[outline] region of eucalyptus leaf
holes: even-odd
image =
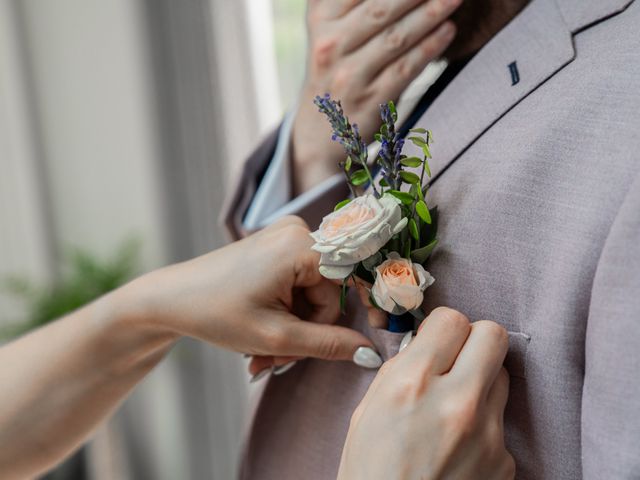
[[[402,159],[401,159],[400,163],[404,166],[409,167],[417,167],[421,166],[423,162],[424,161],[417,157],[410,157]]]
[[[348,204],[353,200],[351,199],[347,199],[340,202],[335,206],[334,211],[338,211],[339,210]]]
[[[401,171],[400,174],[399,174],[403,181],[409,184],[419,184],[420,182],[420,177],[417,175],[411,172]]]
[[[411,252],[411,259],[412,261],[420,264],[424,264],[427,260],[437,245],[439,240],[435,239],[427,245]]]
[[[350,179],[352,184],[356,186],[359,186],[364,184],[368,182],[369,178],[365,170],[358,170],[351,175]]]
[[[411,218],[408,223],[409,231],[412,237],[417,241],[419,241],[419,233],[416,221],[412,218]]]
[[[432,219],[428,208],[426,204],[423,200],[420,200],[420,201],[416,203],[416,212],[419,216],[425,223],[430,224],[432,223]]]
[[[406,205],[412,205],[415,199],[410,193],[393,190],[389,190],[389,192],[388,193],[399,199],[402,203]]]

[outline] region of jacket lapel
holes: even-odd
[[[573,60],[575,54],[571,33],[555,0],[535,0],[489,42],[469,63],[456,78],[435,101],[415,126],[432,130],[435,141],[431,150],[434,158],[430,161],[433,181],[490,127],[536,88]],[[419,151],[409,144],[408,151],[419,156]]]

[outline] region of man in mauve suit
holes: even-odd
[[[425,312],[443,304],[464,312],[471,320],[493,319],[509,330],[510,348],[505,365],[511,376],[510,395],[504,418],[507,449],[515,456],[518,479],[640,479],[640,0],[477,0],[462,5],[452,18],[459,33],[444,55],[450,63],[415,105],[404,125],[431,129],[435,139],[428,201],[439,208],[439,244],[426,267],[437,280],[425,293]],[[331,167],[340,153],[323,143],[329,131],[312,125],[310,98],[329,90],[371,135],[366,120],[373,121],[377,104],[398,95],[393,89],[371,91],[377,81],[355,78],[367,69],[353,44],[345,56],[329,34],[355,11],[361,22],[380,26],[379,40],[393,41],[393,48],[368,50],[394,52],[398,61],[380,62],[374,78],[389,76],[389,68],[401,78],[414,75],[421,61],[412,45],[428,42],[427,37],[398,38],[398,32],[410,27],[409,14],[423,8],[424,1],[317,0],[309,5],[311,60],[300,106],[252,155],[229,202],[226,223],[236,237],[290,212],[302,216],[313,229],[349,193],[343,179]],[[303,360],[283,375],[269,377],[255,412],[243,458],[242,479],[335,479],[350,416],[376,373],[346,362]],[[370,337],[384,360],[396,355],[402,335],[368,326],[365,309],[356,298],[350,298],[342,322]],[[424,30],[448,29],[442,20]],[[344,79],[351,61],[354,85]],[[317,82],[325,68],[328,83]],[[427,53],[437,55],[441,42]],[[327,14],[328,4],[339,10]]]

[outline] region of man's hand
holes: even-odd
[[[513,479],[515,472],[515,462],[504,446],[503,414],[508,395],[508,375],[502,366],[508,347],[507,332],[494,322],[482,321],[470,324],[465,316],[451,309],[440,308],[433,311],[410,346],[384,365],[353,415],[343,454],[338,478],[351,480],[368,479]]]
[[[309,0],[307,17],[309,40],[307,72],[293,129],[294,191],[302,193],[337,171],[337,162],[343,155],[339,146],[331,143],[329,127],[312,102],[315,96],[330,93],[333,98],[342,100],[343,106],[353,123],[357,123],[365,141],[371,140],[379,123],[378,104],[397,99],[402,92],[427,64],[442,53],[452,41],[456,33],[454,24],[446,19],[461,5],[463,0]]]

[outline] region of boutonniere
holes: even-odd
[[[413,329],[413,318],[424,319],[421,309],[425,290],[435,279],[423,268],[437,243],[437,208],[429,208],[426,198],[428,187],[425,182],[431,175],[429,165],[430,149],[433,139],[430,131],[417,128],[411,130],[407,139],[422,150],[421,157],[403,155],[405,141],[396,131],[397,113],[393,101],[380,106],[381,126],[375,137],[380,146],[373,162],[368,165],[368,151],[356,124],[351,124],[339,101],[334,100],[328,95],[316,97],[315,103],[332,125],[332,139],[343,146],[347,157],[339,164],[352,195],[337,204],[334,211],[324,218],[318,230],[311,234],[316,243],[312,248],[321,254],[320,273],[327,278],[342,281],[341,306],[343,311],[349,283],[359,278],[369,285],[369,301],[375,307],[389,313],[389,331],[405,331]]]

